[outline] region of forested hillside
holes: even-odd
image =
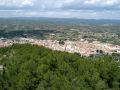
[[[90,57],[83,57],[78,54],[73,54],[65,52],[55,51],[42,47],[35,46],[27,44],[21,45],[15,44],[17,45],[9,46],[11,47],[0,48],[0,66],[3,66],[3,69],[0,69],[0,90],[120,90],[120,63],[116,59],[111,56],[107,55],[102,56]]]

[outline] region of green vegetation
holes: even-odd
[[[42,47],[34,46],[28,44],[20,45],[15,44],[15,45],[9,47],[1,48],[0,49],[0,65],[3,65],[4,67],[2,71],[0,71],[0,90],[120,90],[120,65],[119,61],[115,60],[116,59],[111,57],[113,56],[106,55],[102,56],[90,57],[83,57],[77,54],[73,54],[65,52],[55,51]],[[120,55],[115,55],[118,56]]]
[[[0,19],[0,38],[2,37],[7,38],[22,37],[26,37],[42,39],[46,39],[61,40],[71,40],[76,41],[74,40],[79,40],[82,38],[90,42],[98,40],[99,41],[107,43],[111,43],[116,45],[116,44],[120,45],[120,21],[115,21],[97,20],[81,20],[77,19],[73,20],[57,19],[42,19],[38,18],[31,20],[31,18],[27,19],[26,18],[22,19],[18,19],[13,18],[15,19]]]

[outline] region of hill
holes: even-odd
[[[37,46],[33,45],[25,44],[22,45],[16,44],[8,47],[0,48],[0,90],[119,90],[120,88],[120,63],[112,56],[107,55],[92,57],[83,57],[77,54],[73,54],[65,52],[55,51],[42,47]]]

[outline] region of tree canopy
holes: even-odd
[[[15,44],[13,45],[8,47],[0,48],[0,65],[3,65],[3,70],[0,71],[0,90],[120,90],[120,62],[111,56],[109,55],[105,55],[93,57],[84,57],[77,54],[68,53],[66,52],[54,51],[47,48],[41,46],[41,47],[34,45],[25,44],[21,45]]]

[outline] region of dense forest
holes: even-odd
[[[25,44],[21,45],[16,44],[8,47],[0,48],[0,66],[3,66],[3,69],[0,69],[0,90],[120,90],[120,62],[116,59],[118,58],[108,55],[97,56],[89,57],[83,57],[76,53],[74,54],[65,52],[55,51],[51,50],[47,48],[41,47],[34,45]],[[118,56],[120,55],[115,55]]]

